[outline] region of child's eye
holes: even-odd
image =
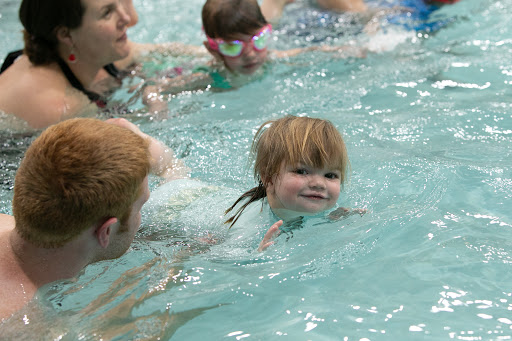
[[[295,169],[294,173],[295,171],[296,174],[303,175],[307,174],[307,170],[303,168],[298,168],[299,169]]]
[[[334,173],[329,173],[325,174],[325,177],[329,179],[335,179],[339,178],[338,174]]]

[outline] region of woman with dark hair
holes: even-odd
[[[126,31],[131,19],[126,9],[119,0],[23,0],[20,7],[19,16],[24,28],[24,50],[10,55],[6,58],[0,78],[0,110],[26,122],[32,128],[40,129],[70,117],[91,115],[97,112],[96,106],[103,106],[104,102],[100,95],[88,90],[99,70],[130,55],[130,44],[127,39]]]

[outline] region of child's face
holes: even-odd
[[[340,179],[341,173],[339,170],[326,167],[322,168],[317,168],[301,164],[297,166],[287,165],[283,162],[281,165],[279,175],[273,177],[272,183],[266,186],[268,200],[272,209],[279,215],[279,210],[283,209],[295,212],[299,215],[308,215],[316,214],[329,209],[335,205],[340,193],[340,189],[341,183]]]
[[[260,38],[267,40],[270,33],[270,31],[267,26],[256,30],[250,34],[235,34],[230,40],[226,40],[226,42],[238,40],[238,41],[245,42],[240,56],[232,57],[224,55],[221,52],[210,49],[209,50],[215,57],[222,60],[227,69],[233,72],[247,75],[251,75],[263,65],[267,58],[267,47],[261,49],[255,48],[253,40],[254,36],[261,36],[263,31],[264,36]]]

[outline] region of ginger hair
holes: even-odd
[[[33,142],[26,152],[15,177],[13,204],[13,214],[15,218],[15,228],[22,238],[38,246],[47,248],[60,247],[92,226],[101,223],[110,217],[117,217],[122,224],[128,217],[133,204],[140,194],[141,185],[150,170],[148,144],[146,140],[129,130],[95,119],[77,118],[64,121],[48,128]]]

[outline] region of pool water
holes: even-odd
[[[129,116],[145,131],[171,145],[193,171],[192,176],[209,189],[205,193],[175,201],[181,214],[154,217],[151,204],[145,209],[141,229],[128,253],[118,259],[89,266],[78,278],[43,288],[34,303],[0,327],[1,333],[22,339],[87,340],[278,340],[512,340],[512,112],[511,104],[512,1],[465,0],[436,12],[436,17],[457,19],[434,34],[406,33],[397,27],[389,27],[372,40],[352,28],[338,38],[319,39],[328,44],[342,44],[352,39],[361,44],[397,46],[381,53],[368,53],[364,59],[339,59],[318,51],[286,62],[276,62],[262,79],[229,92],[198,91],[174,96],[169,104],[171,115],[165,120]],[[247,159],[252,136],[262,122],[287,114],[329,118],[344,135],[351,163],[351,174],[339,200],[340,206],[368,209],[367,214],[332,223],[309,225],[293,233],[293,239],[282,236],[264,254],[254,251],[265,228],[251,234],[242,228],[227,230],[221,212],[254,183]],[[134,0],[141,22],[130,31],[132,41],[181,41],[191,44],[201,44],[200,0]],[[14,173],[28,140],[11,139],[2,146],[0,209],[9,214]],[[20,28],[14,18],[19,1],[0,1],[1,55],[16,47]],[[280,49],[303,45],[294,22],[289,17],[275,31],[273,46]],[[308,3],[298,0],[284,12],[294,16]],[[166,187],[159,189],[159,179],[151,178],[151,188],[164,198]],[[144,111],[139,101],[130,106],[136,114]],[[338,20],[338,25],[356,25],[352,19]],[[321,32],[317,25],[309,33]],[[218,239],[210,245],[205,239]]]

